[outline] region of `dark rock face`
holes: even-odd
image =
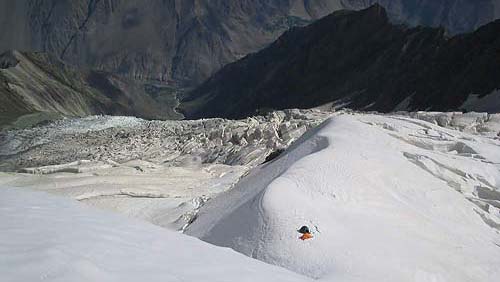
[[[0,0],[0,51],[15,49],[26,51],[39,51],[49,53],[77,66],[102,70],[140,80],[159,80],[165,82],[176,82],[186,85],[197,85],[224,65],[262,48],[276,39],[280,34],[291,26],[300,25],[340,9],[359,9],[367,7],[377,1],[388,7],[389,13],[394,19],[414,24],[441,25],[447,27],[452,33],[468,31],[499,16],[499,0],[278,0],[150,0],[146,1],[116,0]]]
[[[421,25],[433,27],[445,27],[449,34],[455,34],[471,32],[479,27],[500,17],[500,1],[496,0],[394,0],[349,0],[347,8],[354,10],[360,10],[377,3],[386,8],[390,17],[395,21],[407,23],[411,25]]]
[[[500,21],[493,22],[469,34],[447,37],[444,29],[419,27],[411,28],[391,23],[384,8],[376,5],[358,12],[343,11],[334,13],[306,27],[293,29],[287,32],[269,47],[225,67],[184,98],[181,108],[188,118],[211,117],[222,117],[237,118],[251,115],[268,109],[299,108],[309,108],[335,101],[351,108],[386,112],[400,108],[403,103],[405,110],[458,110],[471,93],[486,95],[500,88]]]
[[[17,66],[17,65],[19,62],[15,56],[15,55],[12,51],[10,52],[6,52],[1,54],[0,57],[0,69],[6,69],[11,68]]]

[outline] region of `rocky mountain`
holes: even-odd
[[[492,22],[471,33],[449,37],[443,28],[418,27],[412,28],[391,23],[385,9],[379,5],[374,5],[362,11],[342,11],[336,12],[306,27],[295,28],[287,32],[269,47],[257,53],[250,55],[239,61],[228,65],[184,98],[182,110],[190,118],[219,116],[232,118],[253,115],[257,111],[287,108],[309,108],[331,103],[357,109],[382,111],[405,110],[456,110],[468,107],[463,104],[472,105],[467,108],[474,111],[481,103],[467,103],[474,93],[474,99],[496,95],[496,89],[500,89],[500,21]],[[498,112],[500,107],[489,107],[489,111]]]
[[[440,25],[447,27],[451,33],[469,31],[499,16],[499,0],[327,0],[247,0],[243,1],[223,0],[151,0],[146,2],[127,0],[0,0],[0,51],[15,49],[27,51],[40,51],[52,54],[79,67],[89,67],[143,80],[158,80],[164,82],[176,82],[186,85],[197,85],[226,64],[265,47],[291,26],[301,25],[340,9],[362,9],[377,1],[386,6],[394,20],[409,22],[413,24]]]
[[[435,27],[444,27],[449,34],[455,34],[471,32],[479,27],[500,17],[500,1],[496,0],[393,0],[348,0],[343,2],[345,8],[353,10],[358,10],[366,8],[376,3],[380,4],[387,9],[389,15],[394,21],[407,23],[413,26],[420,25]]]
[[[175,105],[173,100],[170,104],[157,92],[161,92],[161,88],[156,88],[152,85],[145,87],[127,79],[106,72],[92,71],[79,71],[67,65],[55,57],[41,53],[24,53],[16,51],[9,51],[0,55],[0,127],[14,122],[23,123],[39,122],[52,116],[83,116],[95,114],[133,115],[142,117],[159,119],[180,117],[181,116],[172,110]]]
[[[9,49],[34,50],[47,52],[78,66],[101,69],[143,80],[151,79],[164,81],[199,82],[226,63],[233,61],[248,53],[262,48],[290,26],[323,16],[333,9],[339,8],[328,0],[319,0],[312,4],[302,5],[302,9],[294,8],[296,2],[310,2],[308,1],[269,1],[265,0],[235,1],[220,0],[214,1],[202,0],[190,1],[167,0],[153,0],[146,3],[128,0],[116,0],[110,1],[92,0],[62,1],[52,0],[46,1],[23,0],[19,1],[0,1],[0,9],[4,14],[1,33],[4,39],[0,44],[0,49]]]

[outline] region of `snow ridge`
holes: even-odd
[[[0,191],[0,220],[2,227],[0,234],[0,271],[3,281],[17,282],[32,281],[107,281],[111,282],[148,281],[228,281],[308,281],[307,279],[291,272],[246,257],[230,250],[216,247],[192,238],[145,223],[128,219],[115,214],[89,209],[69,200],[40,193],[3,187]]]
[[[187,228],[187,233],[214,244],[232,248],[251,257],[281,266],[316,279],[331,281],[494,281],[500,274],[500,235],[497,225],[500,220],[500,213],[495,199],[500,187],[500,142],[493,137],[474,135],[441,127],[431,123],[402,116],[359,114],[347,114],[328,119],[322,126],[298,142],[276,161],[255,170],[232,189],[209,202],[202,208],[196,221]],[[305,224],[314,230],[314,239],[304,242],[298,240],[296,229]]]
[[[334,113],[315,110],[291,110],[238,121],[216,119],[196,121],[164,122],[115,117],[95,117],[63,121],[31,129],[3,132],[0,140],[3,169],[19,168],[22,173],[0,172],[0,186],[29,188],[71,198],[91,206],[117,211],[127,216],[142,219],[165,228],[181,231],[216,245],[231,248],[250,257],[323,281],[494,281],[500,274],[500,115],[477,113],[415,113],[381,114],[344,111]],[[0,198],[1,222],[7,231],[5,248],[0,247],[0,260],[11,263],[10,256],[3,258],[1,252],[18,253],[21,243],[7,240],[26,239],[30,247],[38,241],[32,237],[48,232],[45,226],[33,225],[28,219],[37,216],[39,204],[27,194],[6,196]],[[55,262],[35,252],[20,256],[21,266],[27,261],[43,261],[31,273],[45,274],[45,266],[59,270],[57,243],[41,241],[49,245],[48,252],[55,252]],[[74,272],[81,279],[111,280],[106,262],[91,260],[92,277],[85,269]],[[88,236],[108,236],[108,228],[90,224],[82,227]],[[58,227],[55,206],[50,213],[39,214],[39,222]],[[303,225],[309,226],[315,237],[302,242],[296,230]],[[62,216],[66,211],[80,219],[88,216],[56,203]],[[103,246],[109,243],[112,257],[124,247],[104,238]],[[261,164],[269,153],[285,147],[289,148],[272,160]],[[161,271],[162,278],[168,280],[183,279],[193,282],[192,276],[177,275],[173,278]],[[63,227],[61,235],[85,243],[86,238],[74,237]],[[69,279],[64,271],[51,277]],[[112,234],[118,226],[105,222]],[[181,242],[183,237],[171,237],[168,242]],[[281,279],[265,271],[274,282]],[[162,266],[167,262],[154,254]],[[24,232],[30,236],[21,237],[15,232]],[[126,235],[123,240],[137,242]],[[94,266],[106,265],[105,271]],[[9,208],[16,204],[21,211]],[[81,251],[78,245],[72,255]],[[73,226],[64,219],[64,226]],[[149,228],[139,227],[141,233]],[[157,266],[151,261],[155,274]],[[260,277],[248,275],[254,280]]]

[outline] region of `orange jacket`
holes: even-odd
[[[313,235],[310,233],[305,233],[300,237],[298,238],[302,240],[304,240],[302,241],[313,238]]]

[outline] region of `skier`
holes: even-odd
[[[313,236],[308,227],[307,226],[303,226],[297,231],[302,234],[302,235],[298,238],[304,241],[305,240],[307,240],[313,238]]]

